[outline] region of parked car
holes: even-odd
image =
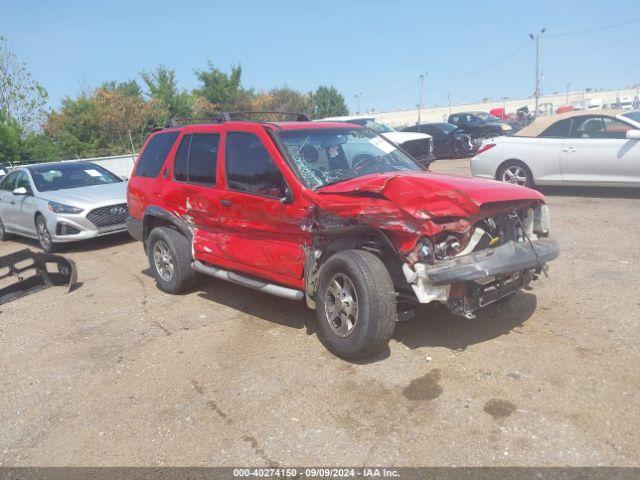
[[[0,240],[4,240],[10,234],[37,239],[45,252],[52,252],[61,244],[125,231],[128,212],[126,201],[126,183],[106,169],[88,162],[60,162],[33,165],[17,168],[0,181]]]
[[[513,136],[486,140],[470,163],[472,173],[474,177],[497,179],[505,182],[528,186],[539,185],[574,185],[639,187],[640,183],[640,124],[618,111],[603,110],[595,112],[575,111],[549,117],[540,118]]]
[[[474,139],[480,139],[494,136],[511,134],[513,131],[513,126],[506,122],[496,117],[485,112],[477,111],[472,112],[460,112],[449,115],[448,122],[457,126],[465,133],[469,134]]]
[[[615,101],[611,106],[612,109],[633,110],[634,98],[630,96],[621,96],[623,97],[618,96]]]
[[[633,111],[629,111],[621,113],[622,116],[625,117],[624,120],[632,124],[638,128],[640,128],[640,110],[637,110]]]
[[[480,308],[495,301],[510,298],[521,286],[528,286],[548,261],[558,255],[558,245],[548,237],[548,211],[541,193],[517,186],[430,173],[390,141],[371,129],[343,122],[273,122],[225,121],[223,115],[214,123],[170,128],[153,133],[144,146],[128,185],[128,199],[131,217],[127,221],[130,234],[143,243],[156,284],[164,292],[179,293],[194,287],[198,272],[292,300],[303,300],[316,311],[318,336],[330,350],[340,356],[352,358],[370,356],[389,342],[398,318],[419,303],[442,302],[456,314],[469,318]]]
[[[456,158],[469,156],[477,150],[477,145],[472,140],[470,135],[464,133],[455,125],[445,122],[438,123],[424,123],[407,127],[402,130],[404,132],[417,132],[429,134],[433,140],[433,153],[436,158]]]
[[[341,117],[328,117],[319,121],[338,121],[356,124],[371,129],[402,148],[406,152],[423,165],[427,167],[435,160],[433,152],[434,147],[432,136],[423,133],[399,131],[384,123],[378,121],[371,117],[354,117],[345,116]]]

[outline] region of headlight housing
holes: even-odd
[[[82,212],[84,209],[52,201],[48,201],[48,206],[49,210],[55,213],[69,213],[73,214]]]
[[[432,264],[435,257],[434,252],[434,248],[432,242],[427,238],[423,238],[420,242],[417,250],[418,256],[418,260],[423,263]]]
[[[512,130],[512,128],[511,126],[506,124],[502,124],[501,126],[501,130],[504,131],[508,131]]]
[[[548,236],[550,228],[550,214],[548,206],[549,205],[543,204],[534,209],[533,230],[536,235],[541,236]]]

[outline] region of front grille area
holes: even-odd
[[[87,219],[93,223],[96,227],[101,228],[124,224],[129,214],[127,204],[121,204],[111,205],[94,209],[87,214]]]

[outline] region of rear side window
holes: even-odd
[[[157,133],[149,142],[139,158],[135,176],[153,178],[157,177],[163,165],[167,155],[178,136],[180,132]]]
[[[178,181],[206,185],[215,185],[216,180],[217,157],[220,140],[220,134],[193,134],[183,137],[175,157],[174,164],[174,179]]]
[[[0,183],[0,189],[7,191],[13,191],[15,186],[16,181],[19,174],[19,172],[12,172],[3,179]]]
[[[569,118],[557,122],[546,128],[539,136],[545,138],[568,138],[571,121],[571,119]]]
[[[240,132],[227,133],[226,158],[226,167],[227,181],[229,188],[239,191],[273,197],[280,198],[285,195],[285,180],[260,140],[255,134]]]

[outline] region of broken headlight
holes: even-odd
[[[420,242],[417,250],[418,256],[418,260],[423,263],[433,264],[434,258],[434,248],[432,242],[427,238],[423,238]]]
[[[548,236],[550,228],[550,215],[548,206],[545,204],[543,204],[534,209],[533,230],[534,233],[539,236]]]

